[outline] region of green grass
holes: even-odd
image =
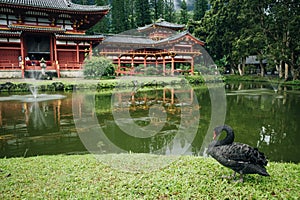
[[[151,156],[144,154],[121,154],[117,155],[110,155],[112,161],[120,164],[125,163],[128,170],[136,165],[140,165],[138,170],[124,171],[98,161],[91,155],[70,155],[42,156],[26,158],[18,158],[0,159],[0,199],[299,199],[300,195],[300,164],[282,163],[271,162],[267,169],[272,177],[264,177],[256,175],[249,175],[245,177],[244,183],[230,182],[221,178],[222,175],[231,173],[231,170],[223,167],[214,160],[210,158],[206,158],[189,156],[183,156],[168,165],[162,167],[161,169],[145,171],[141,170],[143,163],[150,164],[143,161],[149,160]],[[158,165],[168,157],[162,156],[155,156],[154,162]],[[141,160],[139,163],[136,159]]]

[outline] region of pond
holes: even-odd
[[[166,88],[157,88],[136,90],[130,89],[105,93],[91,92],[66,93],[58,94],[62,98],[48,98],[37,101],[28,101],[27,94],[1,94],[0,101],[0,157],[12,157],[60,154],[76,154],[92,152],[97,153],[110,153],[131,152],[161,154],[174,154],[205,155],[206,148],[211,138],[209,127],[212,116],[212,104],[210,92],[206,87],[200,88]],[[300,126],[299,122],[300,110],[300,91],[285,87],[280,87],[275,91],[270,84],[250,83],[232,83],[225,85],[226,97],[226,104],[225,123],[233,127],[236,136],[235,141],[245,143],[258,148],[265,153],[271,161],[300,163]]]

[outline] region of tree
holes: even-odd
[[[238,8],[239,4],[238,4],[233,7],[228,1],[224,0],[211,0],[211,9],[207,12],[205,14],[198,27],[195,27],[194,34],[198,37],[203,40],[207,42],[206,48],[212,57],[216,61],[222,59],[226,55],[228,62],[232,65],[236,65],[236,60],[233,60],[232,55],[232,43],[238,34],[239,32],[239,25],[236,20],[239,12]],[[228,10],[231,9],[231,12]]]
[[[293,0],[273,0],[269,3],[267,21],[268,25],[266,28],[266,32],[268,40],[268,51],[270,59],[274,60],[278,67],[277,68],[279,71],[279,77],[284,77],[286,81],[289,77],[289,75],[292,75],[294,80],[299,78],[299,50],[300,42],[299,31],[298,27],[300,26],[300,5],[297,1]]]
[[[134,5],[132,4],[135,2],[128,0],[113,0],[111,6],[112,6],[111,13],[111,32],[116,33],[120,33],[128,30],[134,27],[135,27],[134,15],[133,10]]]
[[[105,57],[93,56],[91,58],[87,59],[85,59],[84,64],[84,68],[83,72],[85,77],[90,78],[97,78],[105,76],[112,76],[114,73],[114,66],[111,60]]]
[[[153,20],[156,21],[161,18],[163,17],[164,7],[164,0],[153,0],[149,1],[151,2],[151,7],[153,11]]]
[[[193,19],[194,21],[198,21],[202,19],[205,14],[205,13],[208,9],[208,1],[206,0],[195,0],[194,2]]]
[[[180,17],[179,23],[182,24],[187,24],[188,20],[188,16],[187,5],[185,0],[183,0],[181,4]]]
[[[100,21],[87,31],[87,34],[102,33],[109,33],[110,31],[110,13],[108,16],[104,16]],[[104,6],[109,5],[109,0],[95,0],[96,5],[100,6]]]
[[[135,9],[136,25],[139,27],[146,26],[144,25],[150,24],[152,23],[151,19],[150,10],[150,4],[148,0],[136,0],[135,3]]]
[[[164,0],[164,19],[169,22],[176,22],[175,12],[174,5],[174,1],[172,0]]]

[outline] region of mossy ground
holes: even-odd
[[[300,164],[270,162],[267,169],[271,176],[269,177],[264,177],[257,175],[250,175],[246,176],[243,183],[229,181],[221,178],[222,175],[231,173],[230,169],[225,168],[212,159],[208,158],[189,156],[182,156],[170,164],[163,167],[157,170],[144,172],[142,171],[136,171],[130,172],[117,169],[98,161],[93,155],[69,155],[41,156],[25,158],[18,158],[0,159],[0,199],[299,199],[300,195]],[[136,163],[131,161],[137,158],[131,154],[118,154],[117,157],[119,163]],[[158,156],[157,159],[166,159],[166,156]],[[148,154],[138,155],[147,159]]]

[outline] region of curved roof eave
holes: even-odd
[[[71,13],[99,13],[108,12],[111,8],[108,6],[85,5],[81,5],[70,2],[72,1],[66,0],[50,0],[52,1],[46,0],[0,0],[0,3],[1,7],[5,7],[18,8],[23,7],[27,9],[31,9],[46,10],[51,10],[60,12]]]
[[[156,44],[162,44],[166,42],[171,42],[176,41],[181,38],[185,36],[187,36],[191,37],[194,41],[203,46],[205,45],[205,42],[202,41],[195,37],[187,31],[182,31],[184,32],[181,32],[171,37],[166,38],[162,40],[157,41]]]

